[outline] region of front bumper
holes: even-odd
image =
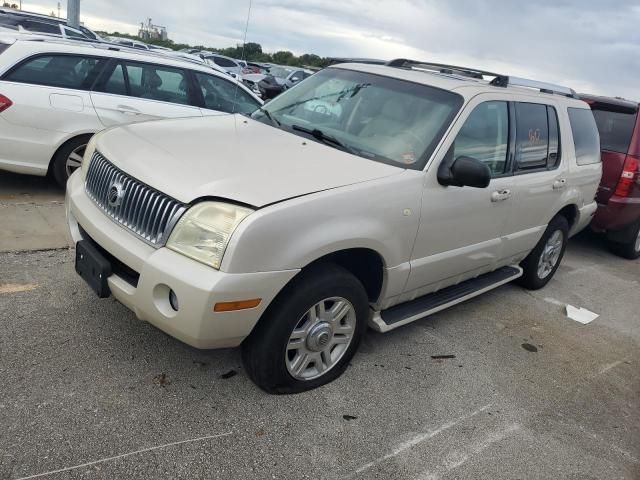
[[[115,273],[108,278],[109,288],[116,299],[135,313],[138,318],[149,322],[172,336],[196,348],[224,348],[238,346],[251,331],[270,303],[286,284],[297,274],[299,270],[234,274],[219,271],[188,258],[167,248],[156,249],[144,243],[124,228],[110,220],[85,194],[83,181],[79,172],[71,177],[67,185],[66,210],[70,236],[75,243],[88,237],[111,255],[138,274],[137,286]],[[250,299],[261,298],[261,303],[255,308],[230,312],[214,312],[213,307],[216,303]],[[175,292],[179,303],[178,312],[172,309],[169,302],[169,288]]]

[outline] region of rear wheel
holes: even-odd
[[[60,148],[53,158],[51,168],[51,173],[56,182],[60,187],[65,188],[67,180],[74,171],[80,168],[85,150],[91,135],[85,135],[70,140]]]
[[[529,289],[536,290],[544,287],[551,279],[557,270],[559,266],[565,251],[568,239],[569,225],[565,217],[561,216],[557,216],[552,219],[539,242],[526,258],[520,263],[523,270],[523,275],[518,281],[519,284]]]
[[[636,225],[631,227],[632,230],[628,236],[629,240],[623,243],[611,241],[609,243],[610,250],[614,253],[622,257],[629,259],[635,259],[640,258],[640,221]]]
[[[350,272],[338,266],[324,265],[302,273],[300,277],[284,290],[265,314],[249,337],[244,342],[242,348],[243,363],[250,378],[261,388],[270,393],[297,393],[316,388],[332,381],[341,375],[356,352],[364,332],[368,313],[368,299],[363,286]]]

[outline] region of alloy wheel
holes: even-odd
[[[66,160],[65,164],[65,168],[67,179],[76,169],[80,168],[85,150],[87,145],[83,144],[75,148],[69,155]]]
[[[323,375],[337,364],[347,351],[354,337],[356,325],[356,313],[352,304],[343,297],[331,297],[318,302],[304,314],[294,328],[289,338],[285,355],[285,360],[288,372],[294,379],[307,381],[315,379]]]
[[[544,279],[550,275],[558,263],[562,250],[564,239],[563,231],[556,230],[548,239],[544,247],[539,260],[537,272],[540,279]]]

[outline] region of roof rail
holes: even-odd
[[[445,74],[456,74],[478,79],[482,79],[486,76],[497,78],[505,77],[500,74],[482,70],[452,65],[405,59],[401,58],[392,60],[386,63],[387,66],[399,68],[414,68],[429,70]]]
[[[521,78],[467,67],[405,59],[400,58],[389,61],[386,65],[390,67],[429,70],[442,74],[453,75],[458,75],[478,79],[485,79],[485,77],[493,77],[489,84],[499,87],[517,86],[535,89],[543,93],[558,94],[573,98],[577,98],[577,94],[573,89],[554,84]]]
[[[501,79],[501,84],[497,83],[495,78],[491,83],[493,85],[500,86],[518,86],[538,90],[543,93],[558,94],[571,98],[577,98],[576,92],[570,88],[550,83],[516,77],[510,76],[506,76]],[[502,83],[504,80],[504,85]]]

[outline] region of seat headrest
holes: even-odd
[[[162,84],[162,79],[154,69],[145,69],[143,72],[142,83],[145,88],[155,89],[159,88]]]

